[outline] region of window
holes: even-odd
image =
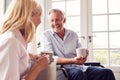
[[[119,6],[120,1],[118,0],[52,0],[52,8],[58,8],[62,10],[66,13],[67,21],[65,27],[73,30],[77,32],[78,34],[78,36],[83,36],[80,34],[84,33],[87,35],[84,35],[85,38],[86,39],[82,40],[86,42],[84,43],[87,48],[89,48],[90,52],[90,60],[93,61],[98,61],[105,65],[112,66],[120,65],[120,36],[119,38],[120,34],[120,4]],[[90,40],[89,36],[92,37],[91,42],[90,42],[89,38]],[[87,29],[86,27],[87,25]]]
[[[67,21],[66,19],[66,23],[65,27],[73,30],[77,32],[80,37],[79,31],[80,33],[80,0],[52,0],[52,8],[57,8],[63,11],[64,12],[65,12],[66,17]]]
[[[11,0],[1,0],[0,3],[2,3],[0,6],[0,19],[2,17],[10,3]]]
[[[0,0],[0,3],[2,3],[0,6],[0,20],[2,16],[3,16],[4,12],[4,0]]]
[[[100,61],[102,64],[107,65],[113,66],[118,65],[120,65],[120,37],[119,38],[120,34],[120,5],[119,6],[120,1],[118,0],[92,0],[92,22],[93,22],[92,24],[93,28],[92,33],[97,37],[93,37],[93,50],[94,60],[96,61]]]

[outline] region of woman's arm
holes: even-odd
[[[24,79],[27,80],[36,80],[37,77],[40,72],[46,68],[47,68],[48,64],[48,60],[47,56],[43,56],[39,58],[32,67],[31,69],[27,74]]]

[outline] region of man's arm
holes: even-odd
[[[57,62],[57,64],[76,64],[80,65],[84,64],[87,59],[87,58],[89,54],[89,52],[86,48],[86,54],[88,54],[84,57],[77,57],[77,56],[73,58],[66,58],[58,57]]]
[[[57,64],[76,64],[80,65],[84,64],[84,63],[86,60],[86,58],[80,57],[68,58],[66,58],[58,57]]]

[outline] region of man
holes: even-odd
[[[110,69],[94,67],[88,67],[81,65],[86,61],[88,54],[88,50],[86,50],[87,55],[84,57],[77,57],[76,54],[76,49],[82,46],[80,45],[77,34],[71,30],[69,30],[64,27],[64,23],[66,22],[66,19],[62,11],[58,9],[51,9],[49,12],[49,20],[51,28],[51,29],[48,30],[44,32],[41,38],[41,49],[45,51],[52,51],[54,54],[54,61],[58,64],[62,64],[67,70],[70,76],[71,80],[115,80],[114,74],[113,73]]]

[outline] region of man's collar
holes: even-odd
[[[70,30],[69,30],[65,28],[64,27],[65,31],[65,35],[69,35],[70,34]],[[57,34],[53,31],[53,29],[52,28],[50,29],[53,35]]]

